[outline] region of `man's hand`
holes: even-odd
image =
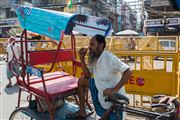
[[[103,95],[106,96],[112,95],[118,92],[119,91],[114,88],[108,88],[103,91]]]
[[[79,53],[80,60],[84,60],[85,56],[87,53],[87,48],[81,48],[78,53]]]

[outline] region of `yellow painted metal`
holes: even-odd
[[[133,74],[128,82],[125,86],[127,93],[131,94],[133,95],[132,100],[132,106],[142,106],[144,107],[147,102],[151,103],[153,99],[145,99],[145,96],[152,96],[156,94],[164,94],[169,95],[176,96],[180,98],[180,71],[179,58],[180,54],[178,50],[179,50],[180,43],[177,36],[157,36],[133,37],[134,41],[135,39],[136,46],[134,50],[129,49],[130,38],[133,36],[128,36],[122,37],[116,36],[114,37],[107,37],[106,40],[107,45],[105,50],[108,50],[120,57],[122,61],[125,61],[132,68]],[[77,51],[82,47],[88,47],[90,37],[84,36],[76,36],[76,41]],[[176,42],[175,50],[164,50],[162,45],[160,44],[159,40],[171,40]],[[42,43],[38,43],[35,48],[35,50],[44,50],[56,48],[53,44],[47,43],[46,47],[42,47],[43,45]],[[67,72],[72,74],[72,64],[73,63],[69,62],[58,63],[61,64],[65,70]],[[71,48],[70,40],[70,36],[65,36],[63,40],[62,48]],[[82,69],[80,67],[76,67],[76,72],[77,70],[76,76],[79,77],[83,75]],[[62,70],[57,63],[56,63],[52,71]],[[38,67],[48,70],[50,69],[50,65],[42,65]],[[129,60],[129,56],[135,59],[132,61]],[[43,37],[43,40],[50,40],[45,37]],[[156,58],[160,58],[157,61]],[[78,57],[77,55],[77,59],[79,59]]]
[[[0,38],[0,54],[5,54],[6,52],[7,40],[9,39],[5,38]]]
[[[178,87],[177,90],[178,95],[177,93],[177,95],[180,99],[180,72],[177,72],[178,80],[177,84],[178,82],[177,87]]]
[[[179,54],[178,49],[179,43],[177,39],[177,36],[170,36],[166,37],[162,36],[154,37],[156,36],[144,37],[133,37],[136,41],[136,49],[134,50],[130,50],[128,45],[131,37],[119,37],[115,36],[117,37],[107,37],[107,45],[106,49],[112,52],[118,56],[123,60],[129,64],[133,72],[133,74],[131,78],[126,85],[126,91],[131,94],[137,94],[142,95],[142,98],[144,95],[151,96],[157,94],[166,94],[168,95],[179,96],[180,99],[179,90],[180,92],[179,83],[180,85],[179,79],[180,79],[178,71],[179,71]],[[80,36],[76,36],[76,41],[77,51],[82,47],[83,47],[87,48],[90,37]],[[176,42],[176,46],[174,50],[163,50],[162,46],[160,44],[159,40],[163,40],[162,39],[175,41]],[[62,65],[65,69],[67,71],[71,73],[72,73],[72,64],[70,63],[63,63]],[[65,48],[70,47],[69,36],[65,36],[63,42],[64,46],[63,47]],[[82,74],[82,70],[81,68],[77,68],[77,77],[80,77]],[[133,61],[129,61],[130,56],[135,59]],[[157,61],[156,58],[160,58]]]
[[[106,40],[107,45],[106,50],[108,50],[120,57],[122,61],[126,62],[129,65],[133,72],[133,74],[128,82],[125,86],[127,93],[134,94],[134,100],[133,104],[134,106],[136,101],[135,99],[136,95],[140,95],[140,104],[142,105],[144,95],[145,96],[152,96],[156,94],[164,94],[168,95],[177,96],[180,98],[180,71],[179,58],[180,54],[179,51],[179,47],[180,43],[177,36],[153,36],[137,37],[133,37],[134,41],[135,39],[136,46],[134,50],[130,50],[129,47],[130,38],[133,36],[128,36],[122,37],[116,36],[114,37],[107,37]],[[90,37],[84,36],[76,36],[76,41],[77,51],[82,47],[88,47]],[[164,50],[163,46],[158,42],[161,40],[171,40],[176,42],[176,45],[173,50]],[[60,63],[68,73],[72,73],[72,62],[63,62],[65,63]],[[63,40],[63,48],[67,48],[71,47],[70,40],[70,36],[65,36]],[[83,74],[81,68],[77,67],[77,77],[79,77]],[[52,71],[60,70],[56,64]],[[50,46],[42,49],[49,49],[53,48],[52,44],[47,46]],[[49,69],[48,65],[42,66],[46,69]],[[37,45],[37,49],[41,49],[41,45]],[[135,60],[130,60],[130,57],[134,59]],[[79,59],[78,57],[77,55],[77,59]]]
[[[179,51],[178,53],[180,43],[177,36],[153,36],[137,37],[133,37],[134,41],[135,39],[136,46],[134,50],[130,50],[129,48],[130,38],[132,38],[132,36],[126,36],[124,37],[116,36],[114,37],[107,37],[106,40],[107,45],[106,50],[108,50],[120,57],[122,61],[123,60],[129,64],[133,72],[132,78],[130,79],[126,85],[126,89],[128,93],[144,95],[148,95],[149,96],[157,94],[164,94],[178,96],[180,99],[180,76],[179,69],[180,71],[179,60]],[[84,36],[76,36],[76,41],[77,51],[82,47],[83,47],[87,48],[88,46],[90,37]],[[176,45],[174,50],[164,50],[159,41],[161,40],[171,40],[176,42]],[[70,40],[70,36],[65,36],[63,40],[63,48],[67,48],[71,47]],[[72,63],[64,62],[66,63],[60,63],[64,68],[67,72],[72,73]],[[51,44],[47,43],[47,47],[43,48],[42,47],[42,43],[38,43],[36,46],[36,50],[37,50],[51,49],[55,47]],[[80,77],[82,74],[82,69],[80,68],[76,68],[77,70],[77,77]],[[54,71],[59,69],[57,63],[53,69],[53,71]],[[44,69],[49,69],[49,65],[43,65]],[[129,56],[135,59],[132,61],[129,60]],[[157,61],[156,58],[160,58]],[[77,59],[79,59],[78,56]]]
[[[179,88],[178,84],[179,84],[177,72],[179,67],[178,66],[179,61],[177,52],[166,52],[158,51],[154,52],[146,51],[135,51],[137,52],[131,51],[122,51],[118,53],[114,53],[118,56],[123,56],[121,55],[131,56],[135,57],[135,61],[130,63],[131,65],[131,69],[133,70],[133,74],[126,86],[126,90],[130,93],[136,94],[149,95],[149,96],[157,94],[164,94],[171,95],[175,96],[179,94]],[[144,61],[143,57],[146,56],[146,58],[153,60],[153,62],[150,62],[152,65],[150,69],[146,67],[146,64],[142,61]],[[151,59],[155,57],[156,56],[160,56],[161,58],[161,60],[156,60]],[[138,85],[139,76],[141,78],[143,83],[139,83]],[[169,59],[171,60],[167,60],[167,58]],[[158,67],[157,65],[159,65],[159,69]],[[157,63],[155,64],[152,63]]]
[[[148,70],[138,71],[133,70],[133,75],[126,85],[126,89],[128,93],[134,94],[138,94],[151,96],[157,94],[161,94],[174,95],[173,92],[173,88],[174,90],[172,83],[173,85],[172,75],[171,73],[167,73],[163,71],[152,71]],[[142,85],[140,85],[137,83],[138,77],[142,77],[144,80],[144,84]]]

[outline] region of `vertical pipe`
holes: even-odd
[[[164,71],[168,70],[167,69],[167,56],[164,56]]]
[[[173,76],[173,80],[172,83],[173,81],[172,90],[172,95],[177,95],[178,93],[177,94],[178,85],[177,87],[178,83],[177,73],[178,71],[178,62],[179,62],[178,58],[178,54],[176,53],[177,54],[173,55],[172,69]]]
[[[133,107],[135,107],[135,94],[133,94]]]
[[[108,50],[110,51],[111,49],[113,37],[111,35],[111,40],[110,41]]]
[[[19,108],[20,106],[21,94],[21,88],[19,88],[18,99],[18,103],[17,107]]]
[[[180,98],[180,73],[178,71],[178,80],[177,84],[178,82],[177,87],[177,93],[179,100]]]
[[[140,104],[142,108],[143,105],[143,95],[140,95]]]
[[[143,56],[140,56],[140,70],[143,70]]]
[[[137,58],[139,57],[135,56],[134,66],[134,70],[137,70]]]

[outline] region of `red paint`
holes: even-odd
[[[81,72],[81,76],[85,75],[83,74],[85,73]]]
[[[144,78],[140,76],[141,77],[137,77],[136,82],[138,86],[144,86],[145,82]]]
[[[139,86],[144,86],[145,84],[145,79],[141,76],[137,77],[133,76],[131,76],[127,83],[128,84],[135,85],[135,84]]]
[[[131,76],[129,80],[129,84],[135,84],[135,83],[134,80],[135,82],[134,76]]]

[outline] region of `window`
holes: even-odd
[[[176,46],[176,42],[175,41],[171,41],[171,47],[175,47]]]

